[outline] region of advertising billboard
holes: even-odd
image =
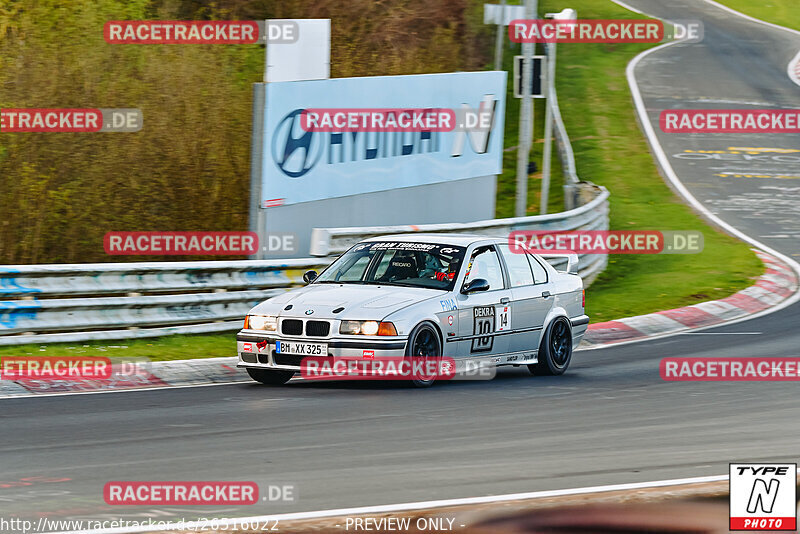
[[[465,72],[438,74],[351,78],[267,83],[263,130],[261,208],[267,208],[388,190],[501,174],[506,85],[506,72]],[[303,110],[322,109],[360,110],[389,108],[400,110],[453,110],[454,128],[449,131],[410,131],[361,131],[347,127],[339,131],[303,129]],[[490,129],[466,131],[458,122],[466,109],[490,113]]]

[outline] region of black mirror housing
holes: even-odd
[[[311,283],[316,279],[318,275],[316,271],[314,270],[310,270],[306,272],[305,272],[303,276],[303,279],[307,285]]]
[[[467,294],[476,292],[487,291],[490,287],[489,282],[485,279],[480,278],[476,278],[463,287],[461,291],[463,294]]]

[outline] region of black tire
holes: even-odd
[[[558,317],[551,322],[542,338],[539,349],[537,364],[528,365],[529,371],[535,375],[562,375],[567,369],[571,360],[572,352],[572,340],[571,325],[567,317]]]
[[[441,339],[435,326],[429,322],[423,322],[416,326],[409,336],[409,340],[406,347],[406,358],[410,358],[442,357]],[[410,380],[411,385],[422,388],[432,386],[435,381],[435,377],[430,379],[416,379]]]
[[[289,371],[266,369],[247,368],[247,372],[252,379],[263,384],[270,385],[282,385],[288,382],[295,374],[293,371]]]

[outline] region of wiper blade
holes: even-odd
[[[371,282],[363,282],[364,284],[373,285],[384,285],[388,286],[407,287],[422,287],[411,284],[404,284],[399,282],[377,281],[373,281]]]

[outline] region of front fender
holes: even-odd
[[[408,336],[415,327],[422,322],[427,321],[433,324],[438,330],[443,351],[443,356],[452,356],[449,352],[455,350],[454,343],[445,343],[448,335],[456,336],[458,331],[458,317],[457,308],[448,310],[439,300],[450,300],[437,298],[431,299],[417,303],[391,313],[383,320],[392,322],[395,326],[399,335]]]

